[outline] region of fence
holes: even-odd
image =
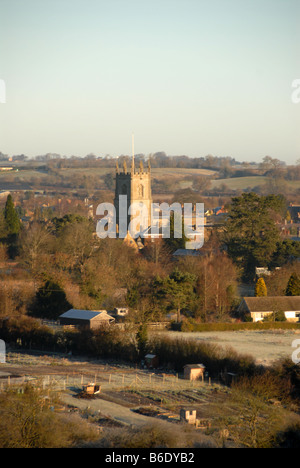
[[[165,391],[170,390],[179,391],[193,388],[197,389],[204,385],[211,385],[211,378],[207,376],[202,380],[187,380],[176,374],[171,374],[152,372],[146,370],[130,368],[118,368],[109,369],[104,365],[99,365],[97,370],[93,371],[88,371],[82,366],[82,372],[72,371],[72,366],[68,366],[59,373],[57,371],[51,372],[51,365],[48,364],[47,369],[39,370],[35,370],[36,366],[32,365],[32,373],[29,375],[17,375],[6,372],[5,367],[1,367],[0,378],[0,390],[12,385],[22,385],[26,383],[31,383],[44,389],[49,388],[55,391],[62,391],[66,390],[77,391],[81,390],[83,386],[92,382],[101,386],[101,390],[106,392],[125,389],[130,390],[147,390]],[[12,364],[19,361],[18,355],[12,355],[8,354],[6,362]],[[22,372],[22,364],[19,371]]]

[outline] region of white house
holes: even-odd
[[[300,296],[274,296],[272,297],[244,297],[239,307],[238,311],[244,314],[250,313],[253,322],[261,321],[267,316],[274,313],[279,312],[283,312],[287,320],[291,322],[298,322],[300,318]]]

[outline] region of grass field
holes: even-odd
[[[261,176],[251,176],[247,177],[233,178],[222,179],[218,179],[212,180],[212,188],[216,188],[221,186],[224,184],[233,190],[244,190],[249,188],[252,189],[255,187],[264,185],[267,181],[267,177]],[[288,188],[295,189],[299,188],[299,181],[285,181]]]
[[[225,179],[216,179],[212,181],[212,188],[216,188],[221,186],[224,184],[230,188],[231,189],[236,190],[241,189],[239,190],[244,190],[248,188],[253,188],[257,186],[262,185],[266,182],[266,178],[262,176],[252,176],[248,177],[233,178]]]

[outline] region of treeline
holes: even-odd
[[[117,326],[103,327],[96,330],[90,330],[55,332],[30,317],[19,319],[14,318],[3,320],[0,326],[0,337],[9,345],[23,349],[34,349],[47,351],[66,352],[72,351],[73,355],[87,355],[96,358],[110,359],[128,362],[134,365],[139,362],[141,358],[137,338],[138,327],[129,326],[125,332]],[[143,352],[156,354],[159,359],[160,366],[171,369],[181,373],[184,365],[193,362],[204,362],[211,376],[217,376],[226,369],[241,375],[251,375],[257,370],[253,357],[239,354],[233,349],[223,348],[214,344],[201,343],[192,339],[186,340],[155,336],[148,338]]]
[[[150,159],[152,167],[168,168],[195,168],[193,169],[203,168],[217,170],[226,165],[232,166],[241,164],[233,158],[229,156],[216,156],[210,155],[192,158],[186,155],[182,155],[176,156],[168,155],[163,151],[147,154],[136,154],[135,158],[138,165],[140,161],[145,161]],[[78,157],[74,156],[69,158],[54,154],[53,155],[49,154],[35,158],[36,159],[27,162],[33,164],[35,160],[39,162],[44,161],[49,168],[77,168],[100,167],[110,167],[115,168],[117,160],[121,165],[125,160],[127,163],[131,160],[131,156],[122,154],[116,157],[109,156],[99,157],[93,154],[90,154],[84,157]]]

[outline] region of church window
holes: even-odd
[[[144,196],[144,187],[141,183],[138,188],[138,192],[139,198],[143,198]]]

